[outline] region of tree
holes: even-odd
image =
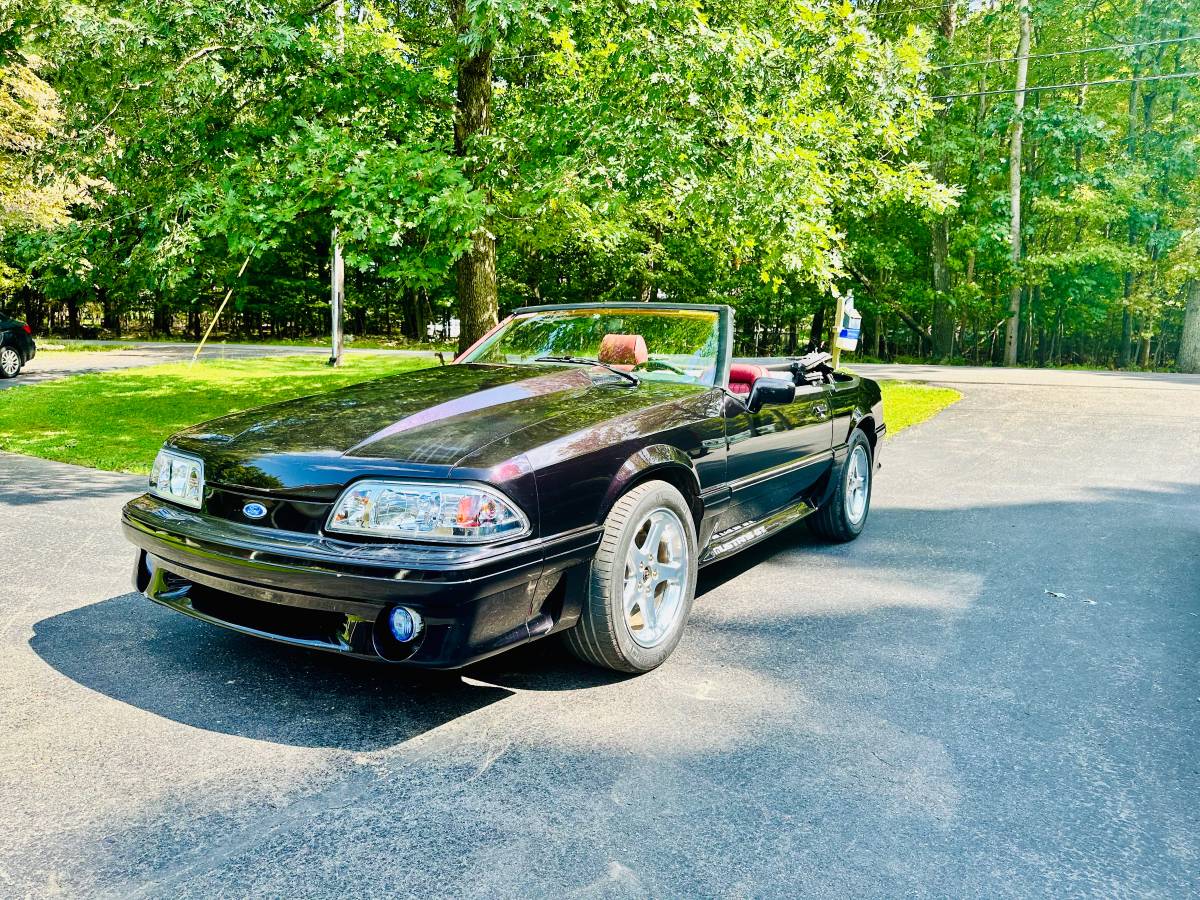
[[[1018,352],[1018,336],[1021,308],[1022,286],[1018,273],[1021,265],[1021,185],[1022,145],[1024,122],[1022,117],[1025,101],[1029,51],[1032,27],[1029,0],[1020,0],[1020,36],[1016,54],[1017,70],[1015,87],[1014,114],[1011,130],[1009,163],[1010,227],[1012,274],[1012,285],[1010,289],[1009,317],[1006,329],[1004,363],[1008,366],[1016,365]]]

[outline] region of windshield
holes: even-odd
[[[482,363],[537,364],[546,357],[573,357],[595,360],[636,374],[639,378],[709,385],[714,383],[719,347],[719,315],[716,311],[687,309],[673,310],[628,308],[553,310],[520,314],[460,361]]]

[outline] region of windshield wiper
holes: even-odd
[[[627,380],[635,385],[639,385],[641,381],[638,377],[611,364],[596,359],[572,356],[542,356],[535,358],[535,362],[550,362],[596,366],[603,368]]]

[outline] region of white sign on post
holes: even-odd
[[[839,324],[835,344],[838,349],[849,351],[855,351],[861,334],[861,327],[862,317],[853,306],[853,295],[849,291],[842,305],[842,318]]]

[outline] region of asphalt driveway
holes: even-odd
[[[420,676],[270,645],[185,619],[128,592],[132,553],[115,526],[119,509],[141,480],[0,455],[0,811],[0,895],[141,896],[898,896],[1154,895],[1173,898],[1196,892],[1200,850],[1200,386],[1185,379],[1092,382],[1082,377],[1056,385],[967,383],[963,402],[887,444],[867,533],[853,545],[825,547],[796,529],[704,573],[690,631],[670,663],[643,678],[618,678],[583,667],[542,643],[455,676]]]

